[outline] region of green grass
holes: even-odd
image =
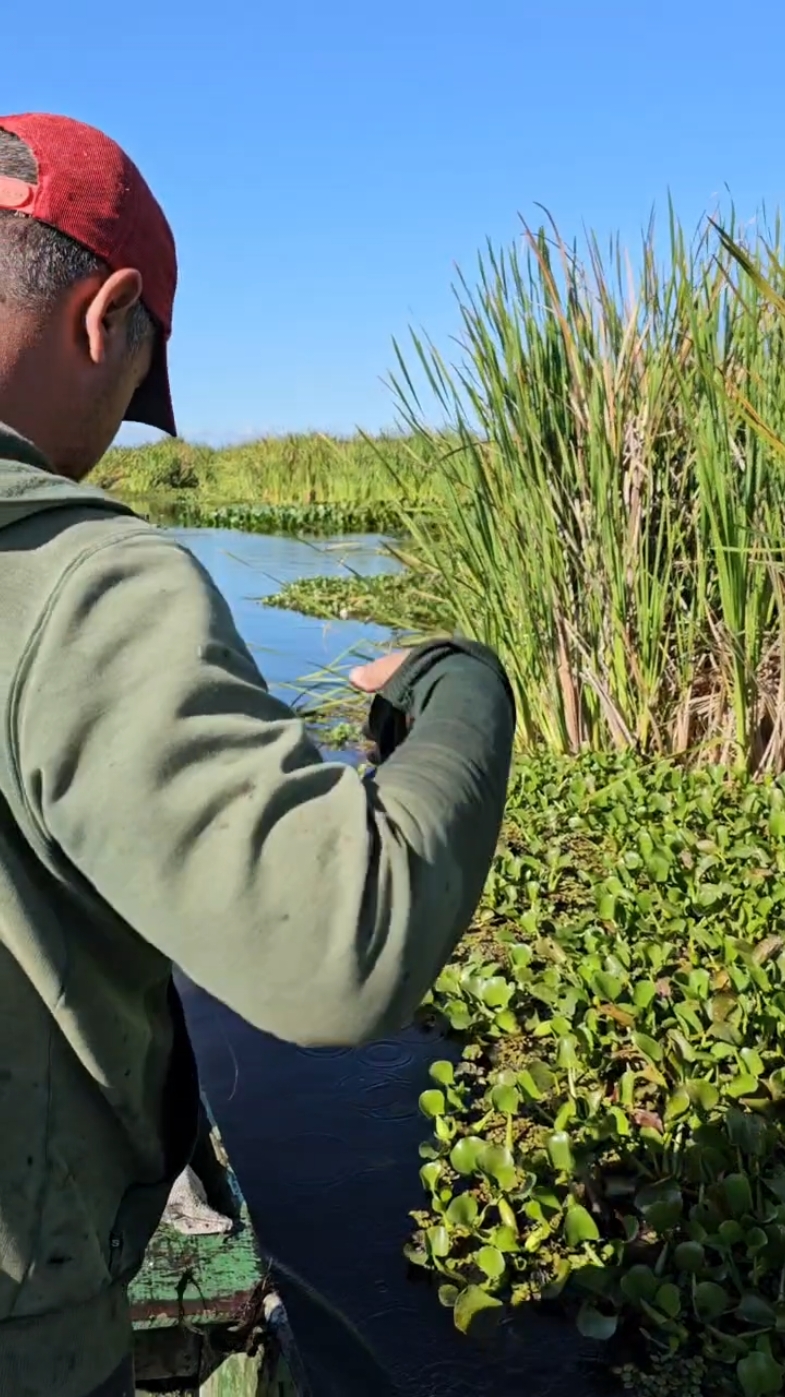
[[[362,435],[341,439],[315,433],[266,438],[220,449],[173,439],[135,448],[114,448],[91,473],[90,482],[129,499],[187,499],[191,505],[293,505],[338,504],[354,508],[399,500],[402,489],[413,508],[428,502],[431,497],[431,464],[427,450],[412,455],[407,438],[390,434],[370,440]]]

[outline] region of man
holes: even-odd
[[[62,117],[0,117],[0,711],[0,1121],[0,1394],[16,1397],[78,1397],[133,1392],[126,1289],[193,1145],[199,1099],[194,1061],[172,975],[173,963],[254,1025],[301,1045],[359,1044],[405,1025],[469,923],[491,863],[503,810],[515,721],[509,684],[493,653],[458,641],[436,643],[378,661],[355,674],[357,687],[376,696],[369,721],[383,761],[367,781],[346,765],[324,763],[293,713],[269,694],[211,579],[187,551],[105,495],[78,483],[110,445],[123,419],[175,433],[166,365],[177,271],[169,225],[135,166],[108,137]]]

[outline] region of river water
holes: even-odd
[[[204,1084],[265,1248],[333,1304],[360,1330],[404,1397],[591,1397],[606,1392],[573,1329],[559,1319],[524,1313],[487,1347],[458,1335],[429,1285],[411,1280],[402,1256],[409,1209],[422,1203],[417,1146],[429,1133],[416,1105],[431,1061],[455,1053],[443,1042],[413,1029],[360,1049],[304,1050],[256,1031],[188,981],[181,987]],[[262,604],[282,583],[302,577],[344,573],[347,566],[364,575],[396,568],[375,538],[305,541],[216,530],[172,530],[206,567],[229,602],[239,629],[272,690],[290,703],[303,677],[342,660],[351,649],[368,655],[387,635],[381,628],[346,621],[329,624]],[[281,1286],[300,1348],[312,1379],[314,1397],[381,1397],[381,1383],[351,1336],[311,1302],[299,1287],[285,1282]]]

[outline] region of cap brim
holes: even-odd
[[[149,373],[135,394],[125,414],[125,421],[144,424],[173,436],[177,435],[172,403],[168,369],[167,348],[163,333],[156,336],[156,346]]]

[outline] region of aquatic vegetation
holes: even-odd
[[[647,766],[630,754],[603,757],[588,754],[573,760],[540,755],[523,766],[512,790],[505,830],[475,929],[440,977],[423,1011],[443,1018],[466,1044],[461,1063],[436,1062],[419,1104],[432,1129],[421,1149],[425,1207],[417,1211],[407,1258],[433,1274],[460,1330],[486,1312],[540,1298],[568,1305],[584,1335],[611,1342],[611,1354],[628,1358],[622,1377],[640,1391],[758,1395],[781,1390],[785,1359],[785,787],[781,781],[753,782],[711,765],[690,773],[666,758]],[[640,1351],[640,1337],[667,1362],[654,1389],[642,1385],[651,1364]]]
[[[351,571],[345,576],[328,576],[303,579],[287,584],[265,602],[269,605],[325,619],[350,619],[386,626],[393,630],[426,633],[449,629],[450,604],[442,578],[425,576],[409,568],[399,573],[363,576]]]
[[[166,522],[183,527],[196,527],[234,529],[249,533],[323,536],[372,533],[393,534],[402,530],[401,514],[394,502],[384,501],[361,503],[333,502],[307,504],[263,505],[237,504],[217,506],[182,496],[161,501],[140,502],[139,510],[160,523],[162,509]]]
[[[448,581],[457,626],[501,651],[518,699],[520,745],[573,753],[624,746],[656,753],[700,753],[703,757],[780,771],[785,763],[785,729],[782,724],[785,481],[777,443],[785,436],[785,320],[759,272],[764,268],[777,289],[784,280],[761,237],[740,260],[710,225],[691,243],[672,215],[663,253],[647,232],[634,271],[620,245],[606,252],[591,238],[584,258],[551,227],[524,231],[523,249],[483,254],[476,287],[461,279],[456,294],[463,327],[455,364],[415,335],[407,355],[400,347],[392,382],[402,425],[430,465],[438,532],[412,518],[411,531],[422,566]],[[413,383],[423,376],[438,404],[424,406]],[[436,416],[449,425],[449,438],[428,425]],[[767,242],[780,247],[778,225]]]
[[[90,483],[115,492],[125,498],[183,495],[209,503],[284,504],[342,503],[352,505],[400,500],[402,493],[413,507],[431,498],[430,461],[421,448],[413,454],[404,435],[388,434],[369,439],[362,435],[338,439],[318,432],[269,437],[218,449],[197,443],[169,439],[133,448],[112,448],[90,475]]]

